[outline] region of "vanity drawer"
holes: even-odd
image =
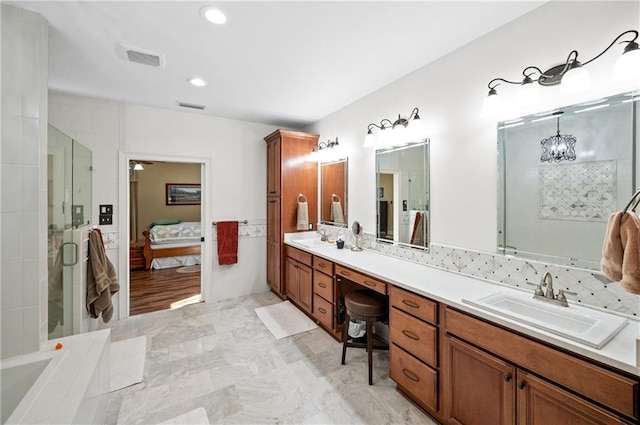
[[[313,281],[314,293],[322,297],[329,302],[333,302],[334,298],[333,297],[334,291],[333,278],[317,270],[314,270],[313,275]]]
[[[640,418],[640,410],[638,401],[640,392],[640,381],[629,378],[528,338],[447,307],[444,311],[444,329],[447,333],[452,334],[491,353],[539,375],[559,385],[563,386],[635,419]]]
[[[314,256],[313,259],[313,265],[314,269],[318,270],[328,275],[333,276],[333,262],[327,260],[320,257]]]
[[[390,377],[404,390],[410,393],[422,404],[433,411],[437,411],[437,372],[392,343],[390,349]]]
[[[407,314],[395,308],[390,308],[390,324],[389,329],[391,342],[405,349],[405,350],[434,368],[437,367],[437,329],[433,326]]]
[[[322,324],[328,329],[333,329],[333,305],[317,294],[314,294],[313,312],[313,316]]]
[[[286,256],[294,259],[300,262],[309,266],[312,266],[312,254],[306,252],[292,247],[290,246],[286,246]]]
[[[390,291],[390,305],[406,312],[425,321],[435,325],[437,322],[437,303],[421,296],[394,286],[391,286]]]
[[[387,284],[381,281],[343,267],[339,265],[336,265],[336,275],[344,277],[367,288],[368,288],[385,295],[387,294]]]

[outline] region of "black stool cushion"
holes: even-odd
[[[358,290],[346,294],[344,298],[346,309],[349,316],[360,316],[378,318],[386,315],[386,304],[385,297],[378,293],[370,290]]]

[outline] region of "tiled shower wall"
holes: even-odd
[[[47,339],[47,231],[47,181],[46,166],[40,167],[47,162],[47,85],[48,63],[48,23],[37,14],[3,4],[1,8],[1,24],[2,62],[1,73],[2,95],[2,139],[0,155],[1,191],[0,211],[1,229],[0,263],[1,275],[1,358],[39,350],[40,344]]]
[[[532,293],[544,273],[548,271],[553,275],[555,288],[576,292],[577,296],[567,295],[568,299],[589,306],[608,310],[637,318],[640,314],[640,297],[626,292],[616,282],[612,282],[599,272],[569,267],[461,248],[456,248],[432,243],[430,253],[422,250],[375,242],[374,235],[366,233],[360,242],[360,246],[394,257],[465,275],[489,282],[521,288]],[[333,237],[341,236],[351,246],[355,240],[350,231],[330,226],[321,226]]]

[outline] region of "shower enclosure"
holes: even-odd
[[[48,192],[48,327],[49,340],[73,334],[73,296],[74,284],[72,267],[80,260],[79,245],[73,240],[73,230],[89,225],[91,220],[92,152],[78,142],[49,124],[48,129],[48,149],[47,170]]]

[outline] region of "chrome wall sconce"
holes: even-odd
[[[313,162],[319,162],[325,160],[336,159],[339,155],[339,146],[338,137],[336,137],[335,141],[331,140],[327,140],[327,142],[320,142],[312,147],[312,150],[310,155],[309,160]]]
[[[372,123],[367,126],[367,133],[364,140],[363,147],[374,148],[388,147],[401,144],[405,144],[418,139],[424,138],[424,126],[420,118],[418,108],[414,108],[408,118],[405,119],[398,115],[398,119],[393,122],[386,118],[381,120],[380,124]],[[378,129],[376,136],[374,129]]]
[[[552,114],[557,117],[557,134],[541,141],[542,153],[540,159],[541,162],[559,162],[563,160],[572,161],[576,159],[575,147],[577,140],[573,135],[561,135],[560,132],[559,125],[560,117],[563,113],[561,110]]]
[[[543,86],[552,86],[560,84],[561,93],[565,95],[574,95],[590,90],[590,75],[585,66],[599,58],[617,43],[627,43],[622,54],[615,63],[613,75],[614,81],[640,81],[640,48],[636,41],[638,37],[638,31],[628,30],[617,36],[604,50],[594,57],[582,63],[578,59],[578,50],[572,50],[564,63],[543,71],[536,66],[528,66],[522,72],[524,78],[520,81],[512,81],[501,78],[495,78],[488,83],[489,93],[483,104],[482,116],[493,116],[501,112],[501,101],[495,88],[502,83],[520,86],[516,95],[518,102],[523,105],[533,104],[539,96],[538,87],[534,83]],[[620,40],[626,36],[634,37],[630,40]]]

